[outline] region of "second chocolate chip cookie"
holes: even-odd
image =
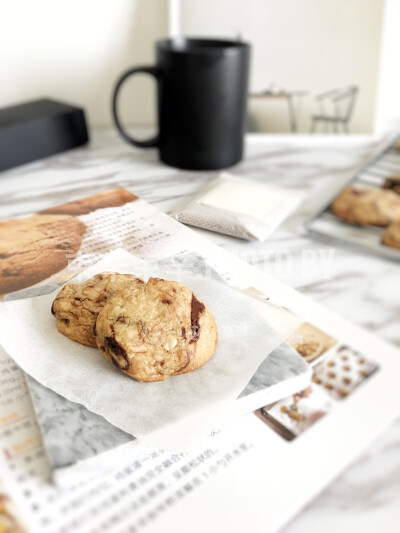
[[[349,186],[344,189],[334,201],[331,206],[332,212],[339,218],[345,222],[352,224],[381,226],[383,227],[388,225],[393,221],[400,219],[400,196],[389,190],[382,190],[365,187],[353,186]]]

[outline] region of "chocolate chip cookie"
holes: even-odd
[[[97,344],[104,356],[118,368],[136,380],[148,382],[161,381],[173,376],[195,370],[205,364],[216,350],[218,339],[217,327],[213,315],[207,307],[189,288],[175,281],[167,281],[157,278],[151,278],[137,289],[127,288],[108,301],[98,315],[96,326],[96,336]]]
[[[392,221],[400,219],[400,196],[389,190],[380,190],[371,188],[356,186],[349,186],[344,189],[334,201],[331,206],[332,212],[339,218],[345,222],[352,224],[381,226],[384,227],[390,224]]]
[[[388,246],[395,248],[400,249],[400,222],[394,222],[387,227],[383,234],[382,239],[382,243]]]
[[[79,250],[85,230],[85,224],[74,216],[62,215],[43,215],[17,219],[11,219],[0,222],[0,294],[8,293],[26,288],[43,280],[65,268],[75,256]]]
[[[95,328],[97,317],[100,311],[110,298],[129,286],[133,293],[137,288],[144,283],[141,279],[129,274],[121,274],[110,272],[99,273],[82,284],[72,283],[66,284],[57,296],[52,305],[51,311],[57,320],[57,327],[59,332],[73,340],[88,346],[96,347]]]

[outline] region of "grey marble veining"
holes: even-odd
[[[134,440],[132,436],[115,427],[100,416],[87,410],[84,406],[70,401],[42,385],[30,376],[26,376],[37,419],[40,427],[48,457],[53,468],[65,468],[74,464],[110,450]]]
[[[245,160],[230,170],[235,174],[267,183],[298,190],[304,194],[305,202],[265,243],[250,243],[200,230],[196,230],[260,269],[282,280],[350,320],[400,347],[400,266],[376,257],[309,238],[302,231],[302,222],[314,212],[327,187],[339,186],[369,157],[377,143],[369,138],[339,137],[329,138],[259,137],[248,138]],[[6,218],[42,209],[120,184],[167,212],[217,174],[179,171],[159,164],[155,150],[137,150],[127,145],[113,131],[94,132],[91,145],[0,174],[0,218]],[[397,420],[363,456],[318,497],[284,530],[288,533],[328,533],[340,531],[393,532],[398,530],[400,501],[400,420]]]

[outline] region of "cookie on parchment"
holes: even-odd
[[[382,236],[382,243],[388,246],[395,248],[400,249],[400,222],[394,222],[387,227],[384,232]]]
[[[105,272],[96,275],[83,283],[79,284],[73,282],[66,284],[56,297],[51,308],[52,314],[56,317],[58,331],[69,338],[82,344],[89,346],[96,347],[95,328],[97,317],[100,311],[110,298],[129,286],[133,292],[136,287],[144,283],[141,279],[129,274],[121,274],[110,272]]]
[[[39,282],[64,269],[77,253],[81,245],[83,235],[86,228],[83,222],[74,216],[58,215],[43,215],[24,218],[4,220],[0,222],[0,294],[8,293],[23,289]]]
[[[100,312],[96,324],[96,336],[97,344],[104,356],[118,368],[138,381],[151,382],[164,380],[172,376],[192,371],[204,365],[212,356],[216,349],[218,341],[217,327],[213,315],[204,303],[200,301],[190,289],[176,281],[167,281],[157,278],[151,278],[137,290],[128,287],[110,300]]]
[[[344,189],[334,201],[331,206],[332,212],[339,218],[347,223],[363,225],[385,226],[389,225],[392,221],[400,219],[400,196],[389,190],[383,190],[357,186],[349,186]]]

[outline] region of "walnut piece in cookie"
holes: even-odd
[[[389,225],[385,230],[382,236],[382,244],[395,248],[400,249],[400,220],[399,222],[395,222]]]
[[[95,326],[98,314],[108,300],[110,298],[129,286],[133,292],[137,286],[145,283],[141,279],[129,274],[121,274],[110,272],[99,273],[82,284],[72,283],[66,284],[57,296],[52,305],[51,311],[57,320],[58,331],[73,340],[88,346],[96,347]]]
[[[218,333],[214,317],[207,307],[189,288],[175,281],[167,281],[151,277],[148,282],[133,290],[129,287],[110,299],[99,313],[96,324],[96,342],[104,356],[118,368],[136,380],[146,382],[161,381],[173,376],[195,370],[205,364],[212,356],[216,349],[218,341]]]
[[[349,186],[344,189],[334,201],[331,206],[332,212],[339,218],[345,222],[353,224],[381,226],[384,227],[388,225],[393,221],[400,219],[400,197],[390,190],[385,190],[356,186]]]

